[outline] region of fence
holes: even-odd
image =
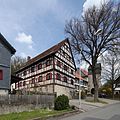
[[[42,94],[38,95],[12,95],[0,96],[0,114],[15,112],[30,111],[28,110],[39,108],[53,108],[54,106],[54,104],[55,94]]]

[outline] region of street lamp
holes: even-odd
[[[81,77],[81,68],[80,70],[80,74],[79,87],[79,111],[81,107],[81,87],[80,83]],[[81,66],[81,55],[82,49],[80,49],[80,68]]]

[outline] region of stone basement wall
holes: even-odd
[[[68,96],[69,99],[72,99],[73,97],[74,89],[72,88],[62,86],[58,85],[55,85],[55,91],[57,94],[57,96],[64,94],[64,95]]]

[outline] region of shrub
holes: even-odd
[[[55,100],[54,109],[57,110],[64,110],[68,108],[69,106],[69,100],[67,96],[65,95],[62,95],[58,96]]]

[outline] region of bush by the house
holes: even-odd
[[[67,96],[65,95],[62,95],[58,96],[55,100],[55,104],[54,109],[57,110],[64,110],[68,108],[69,108],[69,100]]]

